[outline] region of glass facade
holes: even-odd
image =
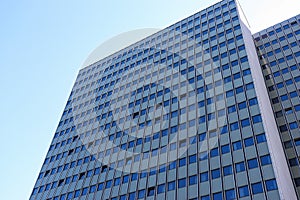
[[[273,150],[274,141],[268,126],[272,119],[267,119],[265,105],[271,103],[261,101],[261,92],[257,87],[268,90],[259,84],[255,61],[259,62],[252,35],[242,21],[237,3],[233,0],[224,0],[95,63],[80,70],[56,131],[30,199],[62,200],[67,199],[131,199],[196,199],[200,200],[243,199],[293,199],[295,191],[289,173],[278,170],[278,156],[282,152]],[[292,170],[299,169],[297,151],[297,146],[300,141],[296,136],[299,132],[299,115],[296,111],[299,99],[299,34],[295,27],[299,27],[299,20],[296,16],[296,25],[290,25],[286,40],[295,40],[297,45],[289,45],[293,62],[298,61],[287,68],[288,72],[285,80],[281,70],[279,83],[283,84],[282,94],[278,96],[279,89],[275,88],[270,94],[274,109],[288,101],[291,108],[291,118],[285,119],[288,115],[275,113],[277,123],[286,152]],[[255,39],[258,49],[260,59],[270,52],[264,49],[267,39],[263,41]],[[300,182],[297,178],[298,172],[291,173],[296,185]],[[275,34],[279,44],[286,42]],[[275,85],[266,81],[268,88]],[[290,188],[292,192],[286,191],[283,185]],[[286,81],[293,81],[288,87]],[[276,71],[285,69],[279,69],[276,62]],[[283,146],[277,148],[283,152]],[[277,103],[272,101],[277,96]],[[288,38],[290,31],[292,36]]]
[[[284,146],[287,161],[289,165],[291,174],[293,178],[295,187],[297,187],[297,193],[300,194],[300,174],[299,157],[300,149],[299,145],[300,137],[299,125],[300,121],[300,50],[300,14],[294,17],[273,26],[253,35],[254,36],[257,50],[266,84],[269,94],[277,125],[280,132],[283,148]]]

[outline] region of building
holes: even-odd
[[[290,169],[291,174],[299,197],[300,191],[300,170],[299,166],[300,140],[299,122],[300,118],[300,73],[299,69],[300,59],[300,28],[299,24],[300,20],[300,15],[297,16],[275,25],[258,33],[254,34],[255,42],[262,69],[273,110],[277,125]]]
[[[239,199],[297,199],[299,195],[299,165],[298,152],[300,140],[299,129],[299,76],[300,50],[299,45],[300,15],[258,33],[253,36],[245,24],[244,18],[236,0],[224,0],[187,18],[97,62],[80,70],[32,193],[30,200],[43,199],[51,200],[74,199],[196,199],[202,200]]]

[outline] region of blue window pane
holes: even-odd
[[[208,172],[203,172],[205,173],[201,173],[200,176],[200,182],[204,182],[208,181]]]
[[[277,184],[275,179],[271,179],[273,180],[269,180],[265,182],[266,184],[267,191],[276,190],[277,188]]]
[[[252,146],[254,143],[254,141],[252,137],[248,138],[244,140],[245,147]]]
[[[239,189],[239,197],[244,197],[249,196],[249,193],[248,186],[245,186],[237,188]]]
[[[206,133],[203,133],[199,135],[199,140],[200,142],[205,140],[206,138]]]
[[[208,153],[206,152],[201,152],[199,156],[200,161],[208,159]]]
[[[234,96],[234,94],[233,90],[228,91],[226,92],[226,96],[227,98],[230,97]]]
[[[253,123],[257,123],[262,122],[262,120],[261,115],[257,115],[252,117]]]
[[[222,200],[223,199],[222,194],[221,192],[217,193],[214,193],[213,196],[213,200]]]
[[[186,178],[182,178],[184,179],[179,179],[178,182],[178,188],[186,187]]]
[[[155,187],[152,187],[148,188],[147,196],[154,196],[155,192]]]
[[[66,200],[66,194],[64,194],[60,196],[60,200]]]
[[[81,196],[82,194],[82,196],[87,194],[88,190],[88,188],[83,188],[82,191]]]
[[[239,110],[246,108],[247,106],[246,102],[241,102],[243,103],[239,103],[238,106]]]
[[[216,170],[212,170],[211,173],[212,179],[215,179],[220,177],[220,169],[214,169]]]
[[[256,136],[257,143],[267,142],[266,141],[266,139],[265,134],[261,134]]]
[[[266,165],[271,164],[271,159],[270,155],[265,155],[267,156],[262,156],[260,157],[261,161],[261,165],[264,165],[262,166]]]
[[[239,129],[239,127],[238,122],[237,122],[230,124],[230,128],[232,132],[233,131]]]
[[[295,144],[296,146],[300,146],[300,139],[298,138],[299,139],[295,139]]]
[[[251,169],[258,167],[258,163],[256,158],[254,159],[248,160],[248,168]]]
[[[221,150],[222,154],[225,154],[230,152],[230,146],[229,145],[225,145],[221,147]]]
[[[235,106],[231,106],[229,107],[228,108],[228,113],[231,113],[236,111],[236,107]]]
[[[138,199],[141,199],[145,197],[145,190],[142,190],[138,191]]]
[[[158,194],[166,192],[165,191],[165,184],[160,184],[162,185],[158,185],[157,190],[157,192]]]
[[[112,181],[110,180],[106,182],[106,184],[105,188],[110,188],[112,184]]]
[[[250,125],[250,120],[249,119],[245,119],[241,121],[242,128],[243,127],[251,126]]]
[[[223,134],[228,133],[228,129],[227,124],[225,127],[224,125],[221,129],[220,127],[220,134]]]
[[[197,184],[197,175],[193,175],[195,176],[190,176],[189,179],[189,185],[193,185]]]
[[[239,172],[245,171],[245,166],[244,162],[239,162],[241,163],[236,163],[235,166],[237,174]]]
[[[296,129],[298,129],[298,125],[297,122],[292,122],[294,123],[290,123],[289,126],[291,130]]]
[[[130,176],[126,175],[124,177],[123,175],[122,183],[127,183],[129,181],[129,177]]]
[[[138,174],[136,173],[132,173],[131,176],[131,181],[134,181],[138,179]],[[123,178],[123,180],[124,180],[124,179]]]
[[[213,157],[220,155],[219,154],[218,148],[215,148],[210,151],[210,156]]]
[[[179,167],[185,166],[186,164],[186,158],[183,158],[179,160]]]
[[[236,194],[234,189],[229,190],[225,191],[225,194],[226,200],[232,200],[236,199]]]
[[[194,163],[198,160],[197,159],[196,154],[194,155],[189,156],[189,164]]]
[[[237,142],[232,143],[233,149],[234,151],[238,150],[242,148],[242,144],[241,141],[237,141]]]
[[[175,182],[176,181],[171,181],[173,182],[169,182],[168,185],[168,191],[175,190],[175,185],[176,187]]]
[[[97,189],[97,191],[99,191],[103,189],[104,183],[99,183]]]
[[[249,100],[249,105],[252,106],[258,104],[257,98],[254,98]]]
[[[256,183],[255,183],[251,185],[253,194],[256,194],[264,192],[263,191],[262,183],[260,182]]]
[[[246,85],[246,90],[249,90],[254,88],[254,84],[252,83],[250,83]]]
[[[76,198],[80,196],[80,190],[76,190],[74,196],[74,198]]]
[[[233,173],[232,166],[233,165],[231,165],[223,167],[223,172],[224,176],[225,176],[229,175]]]
[[[114,186],[121,184],[120,183],[120,178],[115,178],[114,181]]]
[[[201,200],[210,200],[210,196],[208,195],[204,196],[203,197],[202,195]]]

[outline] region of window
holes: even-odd
[[[197,175],[193,175],[195,176],[190,176],[189,179],[189,185],[193,185],[197,184]]]
[[[203,133],[199,135],[199,140],[200,142],[205,140],[206,138],[206,133]]]
[[[138,199],[141,199],[145,197],[145,190],[142,190],[138,191]]]
[[[212,170],[211,173],[212,179],[215,179],[220,177],[220,169],[214,169],[216,170]]]
[[[243,109],[247,107],[246,102],[242,102],[238,104],[238,106],[239,110]]]
[[[233,149],[233,151],[234,151],[238,150],[242,148],[242,144],[241,141],[239,141],[232,143]]]
[[[226,92],[226,96],[227,98],[230,97],[234,96],[234,94],[233,90],[228,91]]]
[[[168,191],[175,190],[175,181],[171,181],[173,182],[169,182],[168,185]]]
[[[152,187],[148,188],[147,196],[154,196],[155,191],[155,187]]]
[[[200,182],[204,182],[208,181],[208,172],[203,172],[205,173],[201,173],[200,176]]]
[[[228,108],[228,113],[232,113],[236,111],[236,107],[234,105],[229,107]]]
[[[245,119],[241,121],[242,128],[243,127],[251,126],[250,125],[250,120],[249,119]]]
[[[237,174],[239,172],[245,171],[245,166],[244,162],[239,162],[241,163],[236,163],[235,166]]]
[[[300,146],[300,138],[298,138],[294,140],[296,146]]]
[[[252,184],[251,185],[253,194],[256,194],[264,192],[263,191],[262,183],[260,182]]]
[[[108,180],[110,181],[106,181],[105,189],[106,188],[110,188],[112,184],[112,180]]]
[[[258,104],[257,98],[254,98],[249,100],[249,105],[252,106]]]
[[[233,189],[229,189],[231,190],[226,190],[225,192],[226,200],[232,200],[236,199],[236,197],[235,190]]]
[[[178,182],[178,188],[181,188],[186,187],[186,178],[181,178],[183,179],[179,179]]]
[[[299,165],[298,160],[297,158],[291,158],[293,159],[289,159],[289,162],[290,166],[298,166]]]
[[[298,129],[298,125],[297,122],[291,122],[293,123],[289,123],[289,126],[291,130],[296,129]]]
[[[221,148],[222,155],[223,154],[225,154],[230,152],[230,148],[229,144],[227,145],[223,145]]]
[[[273,180],[268,180],[264,183],[266,184],[267,191],[276,190],[277,188],[277,184],[275,179],[271,179]]]
[[[239,125],[238,122],[237,122],[230,124],[230,127],[231,131],[238,130],[239,129]]]
[[[265,134],[259,134],[261,135],[257,135],[256,138],[257,143],[267,142],[266,141],[266,139]]]
[[[120,178],[115,178],[114,181],[114,186],[116,186],[120,184]]]
[[[214,157],[219,155],[218,148],[215,148],[210,151],[210,156],[213,157]]]
[[[210,200],[210,196],[208,195],[204,196],[201,196],[201,200]]]
[[[220,193],[214,193],[213,195],[213,199],[216,200],[222,200],[222,192],[218,192]]]
[[[258,167],[258,163],[256,158],[254,159],[252,159],[248,160],[248,168],[251,169]]]
[[[271,159],[270,155],[264,155],[266,156],[262,156],[260,157],[261,163],[262,166],[266,165],[271,164]]]
[[[253,138],[251,137],[244,140],[245,147],[252,146],[254,143]]]
[[[183,158],[179,159],[179,167],[185,166],[186,164],[186,158]]]
[[[208,158],[208,153],[206,152],[201,152],[199,156],[200,161],[205,160]]]
[[[97,191],[99,191],[103,189],[104,183],[100,183],[99,185],[98,183]]]
[[[226,124],[225,126],[221,127],[220,130],[220,134],[223,134],[228,133],[228,128]]]
[[[83,188],[82,191],[81,196],[82,194],[82,196],[87,194],[88,190],[88,188]]]
[[[233,165],[231,165],[223,167],[223,172],[224,176],[225,176],[229,175],[233,173],[232,166]]]
[[[197,159],[196,154],[194,155],[189,156],[189,164],[194,163],[198,160]]]
[[[249,191],[247,186],[243,186],[238,188],[239,192],[239,197],[244,197],[249,196]]]
[[[166,192],[165,191],[165,184],[160,184],[162,185],[158,185],[157,190],[157,192],[158,194]]]

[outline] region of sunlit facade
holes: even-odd
[[[300,21],[298,16],[258,33],[253,36],[245,24],[237,2],[233,0],[223,0],[132,45],[80,70],[65,108],[30,198],[31,200],[96,199],[124,200],[129,199],[176,199],[205,200],[238,199],[297,199],[297,189],[300,183],[298,149],[300,144],[299,119],[300,115],[299,106]],[[276,31],[279,27],[283,28],[281,32]],[[284,87],[277,87],[281,82]]]

